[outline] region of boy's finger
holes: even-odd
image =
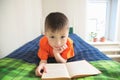
[[[63,45],[63,49],[66,49],[68,47],[64,46]]]
[[[42,76],[43,73],[39,72],[39,76]]]
[[[44,66],[43,68],[45,73],[47,73],[46,67]]]
[[[36,73],[37,76],[41,76],[42,75],[38,70]]]
[[[67,44],[63,45],[67,48],[68,47]]]
[[[60,48],[63,50],[67,48],[67,45],[65,45]]]
[[[38,76],[41,76],[42,75],[42,71],[41,73],[42,68],[40,67],[37,72]]]

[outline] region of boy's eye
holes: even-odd
[[[54,38],[54,36],[49,37],[52,38]]]
[[[65,38],[65,36],[61,36],[61,38]]]

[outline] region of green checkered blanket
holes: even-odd
[[[31,64],[21,60],[9,58],[2,58],[4,59],[0,59],[0,80],[40,80],[40,77],[36,77],[35,74],[35,70],[36,66],[35,64]],[[91,61],[90,63],[100,70],[102,73],[98,75],[85,77],[83,78],[79,78],[76,80],[120,80],[120,63],[116,62],[117,61],[107,60],[100,60],[98,61]]]

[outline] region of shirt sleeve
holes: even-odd
[[[68,39],[67,44],[68,48],[64,51],[63,52],[61,55],[63,58],[67,60],[68,59],[74,56],[74,50],[73,45],[73,41]]]
[[[42,60],[47,60],[48,58],[48,54],[46,49],[47,49],[45,45],[45,41],[44,43],[45,40],[40,40],[39,45],[40,49],[39,47],[38,53],[38,57]]]

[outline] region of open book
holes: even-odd
[[[41,78],[43,80],[69,80],[75,78],[88,76],[93,75],[100,74],[101,72],[96,68],[89,63],[85,60],[80,60],[82,61],[77,61],[65,63],[52,63],[46,64],[46,67],[47,71],[45,74],[44,72]]]

